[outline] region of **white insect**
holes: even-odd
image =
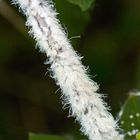
[[[117,123],[112,116],[108,111],[108,108],[102,99],[102,95],[97,93],[98,85],[93,81],[89,77],[85,68],[81,63],[81,59],[76,53],[73,49],[66,36],[64,31],[59,23],[58,19],[56,17],[57,14],[54,9],[52,3],[48,0],[13,0],[13,4],[18,4],[20,8],[27,17],[27,21],[26,25],[30,27],[31,29],[30,33],[33,34],[38,46],[40,47],[40,50],[46,53],[48,57],[47,63],[50,64],[50,70],[52,74],[52,77],[56,80],[56,84],[60,86],[62,93],[64,97],[65,103],[70,105],[70,111],[71,109],[70,115],[76,118],[76,120],[82,125],[81,131],[85,133],[89,138],[91,140],[123,140],[122,134],[121,136],[118,131],[118,127]]]

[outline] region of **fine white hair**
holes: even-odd
[[[81,131],[86,135],[87,135],[90,140],[122,140],[123,136],[119,134],[118,127],[117,123],[109,112],[106,103],[102,100],[102,95],[97,92],[98,88],[97,84],[89,78],[86,68],[82,65],[81,61],[81,57],[79,57],[73,49],[64,31],[59,23],[59,21],[56,16],[57,14],[53,7],[52,1],[47,0],[12,0],[14,4],[18,4],[24,15],[26,15],[27,19],[26,25],[30,27],[30,32],[34,37],[37,43],[40,48],[40,50],[46,53],[48,58],[47,64],[50,64],[50,69],[52,78],[55,78],[56,84],[60,86],[65,104],[70,107],[70,114],[68,115],[75,117],[77,121],[81,124]]]

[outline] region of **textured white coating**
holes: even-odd
[[[13,4],[18,4],[20,8],[26,16],[27,20],[26,25],[30,27],[30,32],[34,37],[41,51],[46,52],[48,59],[47,63],[50,64],[50,69],[52,76],[56,81],[56,84],[59,85],[62,91],[63,97],[65,104],[70,106],[70,114],[68,115],[75,117],[77,121],[82,125],[81,130],[84,134],[88,136],[90,140],[123,140],[122,134],[121,136],[118,131],[118,126],[116,122],[112,116],[108,111],[108,109],[106,105],[102,99],[102,95],[97,93],[98,85],[93,81],[89,77],[85,68],[81,63],[81,59],[76,53],[69,42],[65,33],[56,17],[57,13],[55,11],[51,2],[43,0],[13,0]]]

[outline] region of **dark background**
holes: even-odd
[[[0,2],[0,140],[27,140],[28,134],[30,132],[62,135],[71,140],[81,139],[78,123],[74,123],[74,118],[67,118],[68,110],[63,110],[60,99],[61,93],[57,92],[58,87],[55,86],[55,82],[49,77],[49,73],[46,74],[48,66],[44,64],[46,57],[45,55],[40,53],[39,49],[35,49],[35,42],[27,33],[27,29],[24,25],[25,17],[18,13],[17,8],[10,4],[10,0],[4,0]],[[86,11],[82,11],[79,7],[69,3],[65,0],[55,0],[55,5],[59,14],[58,17],[66,31],[71,42],[76,51],[84,57],[83,61],[84,65],[89,66],[92,79],[100,85],[100,92],[107,95],[106,101],[112,107],[112,113],[116,116],[119,111],[122,104],[127,97],[130,90],[136,89],[140,89],[140,0],[96,0],[92,6]],[[74,38],[76,36],[82,36]]]

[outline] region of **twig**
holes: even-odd
[[[27,36],[26,31],[27,33],[26,27],[25,29],[24,22],[26,22],[22,19],[24,18],[22,18],[8,5],[4,0],[0,0],[0,14],[7,20],[21,33],[25,36]]]

